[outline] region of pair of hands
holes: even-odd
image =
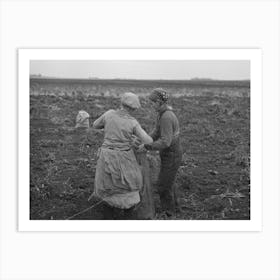
[[[147,150],[144,146],[144,144],[142,144],[138,147],[137,151],[140,152],[146,152]]]
[[[142,142],[138,137],[133,135],[132,138],[132,146],[137,149],[138,152],[143,152],[147,151],[145,147],[144,148],[144,144],[142,144]]]

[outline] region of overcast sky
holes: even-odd
[[[139,79],[181,79],[202,78],[206,78],[226,80],[231,80],[250,79],[250,61],[246,60],[192,60],[178,60],[150,61],[138,60],[140,61],[124,60],[120,61],[116,60],[83,61],[79,60],[73,61],[67,60],[63,61],[59,60],[34,60],[30,62],[30,74],[40,74],[44,76],[48,76],[66,78],[116,78]]]

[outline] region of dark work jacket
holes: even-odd
[[[174,156],[178,155],[179,157],[181,154],[181,148],[179,136],[180,136],[179,122],[171,107],[165,104],[164,104],[158,113],[155,129],[153,131],[150,135],[154,141],[152,144],[146,144],[145,147],[149,150],[159,150],[161,155],[168,155],[170,153],[174,154]]]

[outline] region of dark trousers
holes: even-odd
[[[174,182],[176,175],[181,163],[182,156],[182,152],[179,140],[172,144],[169,148],[165,149],[160,152],[161,163],[161,167],[159,175],[158,184],[158,192],[160,196],[161,206],[164,211],[169,211],[173,212],[175,210],[176,202],[176,194],[174,186]]]

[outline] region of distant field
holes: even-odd
[[[47,78],[30,78],[30,95],[43,95],[66,96],[75,97],[96,96],[117,97],[121,94],[127,91],[136,93],[140,96],[146,96],[154,87],[163,87],[173,96],[179,97],[182,96],[217,96],[240,97],[250,97],[250,80],[234,81],[212,80],[136,80],[114,79],[69,79]]]
[[[250,98],[246,97],[239,98],[214,96],[182,96],[177,98],[172,98],[171,103],[180,121],[182,142],[184,153],[183,160],[176,181],[177,192],[179,196],[178,202],[181,212],[173,215],[172,219],[250,219]],[[30,129],[31,142],[30,163],[31,171],[30,184],[31,206],[30,213],[31,219],[64,219],[91,205],[87,200],[93,189],[96,160],[96,151],[102,143],[103,137],[102,133],[87,133],[74,129],[76,116],[79,110],[83,109],[90,113],[93,120],[108,109],[119,107],[119,100],[113,97],[91,96],[87,97],[55,96],[41,95],[43,96],[31,96]],[[145,100],[141,99],[143,107],[136,117],[143,127],[148,131],[152,129],[154,116]],[[152,179],[155,190],[154,197],[158,208],[158,197],[155,183],[159,165],[158,155],[153,154],[150,158],[150,164],[154,174]],[[97,210],[80,215],[76,219],[99,219],[99,214]],[[156,218],[161,219],[160,212]]]

